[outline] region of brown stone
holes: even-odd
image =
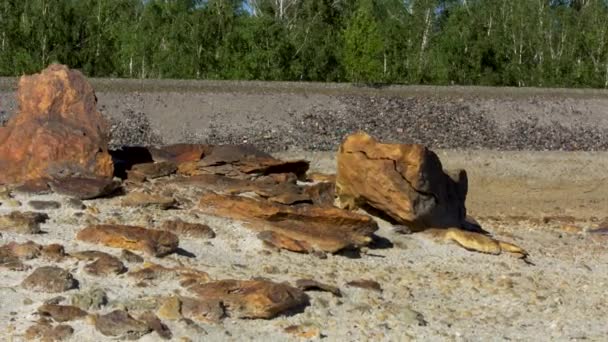
[[[180,164],[186,162],[192,162],[201,160],[203,156],[210,153],[213,148],[211,145],[193,144],[175,144],[171,145],[167,145],[158,147],[152,147],[148,148],[155,162],[160,162],[167,161],[176,164]]]
[[[197,223],[190,223],[179,219],[170,220],[164,221],[160,227],[161,230],[171,232],[181,237],[198,238],[206,239],[210,239],[215,237],[215,233],[208,225]]]
[[[109,139],[109,125],[96,108],[97,100],[93,89],[79,71],[70,70],[62,65],[53,64],[39,74],[20,77],[17,95],[20,110],[11,118],[5,127],[0,127],[0,183],[14,183],[45,177],[50,178],[76,174],[94,176],[109,177],[113,176],[113,163],[107,147]]]
[[[26,340],[30,341],[34,340],[46,342],[63,341],[68,339],[74,334],[74,330],[71,326],[63,324],[58,325],[54,327],[49,323],[45,322],[41,322],[31,326],[26,330],[24,336]]]
[[[67,291],[77,286],[77,282],[69,272],[61,268],[53,266],[45,266],[35,269],[21,284],[21,286],[26,289],[37,292],[55,293]]]
[[[258,233],[257,237],[261,240],[270,245],[275,247],[288,250],[293,252],[304,253],[312,252],[314,249],[305,241],[296,240],[282,234],[272,231],[263,231]]]
[[[143,268],[129,273],[129,276],[139,281],[168,280],[172,280],[178,278],[183,282],[191,282],[195,283],[206,282],[210,280],[209,276],[206,272],[191,268],[185,267],[167,267],[157,264],[149,263],[151,264],[145,264]]]
[[[118,225],[95,225],[86,228],[78,232],[77,239],[83,241],[96,244],[100,244],[112,247],[133,250],[139,250],[158,257],[164,256],[173,252],[177,249],[179,241],[176,235],[169,232],[147,229],[142,227]]]
[[[163,339],[169,340],[173,337],[171,330],[164,324],[161,321],[158,317],[151,312],[148,311],[139,316],[138,319],[143,322],[147,324],[149,328],[155,332]]]
[[[182,319],[181,308],[182,304],[179,298],[175,296],[173,296],[161,300],[157,313],[157,314],[161,319],[172,320],[172,321]]]
[[[203,301],[217,301],[222,303],[226,310],[226,314],[231,317],[240,318],[272,318],[286,311],[308,305],[308,296],[300,290],[283,283],[275,283],[270,281],[258,280],[247,280],[243,281],[235,280],[223,280],[203,284],[199,284],[191,287],[188,289]]]
[[[55,201],[30,200],[27,204],[36,210],[48,210],[57,209],[61,208],[61,204],[59,202]]]
[[[144,192],[131,192],[124,196],[121,203],[125,206],[134,207],[155,208],[161,210],[165,210],[176,206],[177,202],[173,198],[155,194],[151,194]]]
[[[0,216],[0,230],[24,234],[36,234],[41,233],[40,224],[46,222],[49,218],[48,214],[33,212],[24,212],[14,211],[8,214]]]
[[[85,266],[84,269],[86,273],[97,276],[103,276],[116,275],[124,273],[128,270],[121,261],[117,258],[113,256],[105,256],[99,258],[93,262]]]
[[[101,333],[106,336],[110,336],[125,339],[138,339],[142,336],[150,333],[152,329],[145,323],[135,319],[124,310],[116,310],[107,314],[98,316],[95,317],[95,328]]]
[[[528,254],[525,250],[513,244],[497,240],[488,235],[481,233],[468,231],[458,228],[449,228],[447,229],[428,229],[425,234],[443,241],[451,241],[455,242],[462,247],[468,250],[489,254],[497,255],[503,252],[511,253],[514,256],[521,258],[525,258]]]
[[[306,180],[309,182],[330,183],[335,183],[336,181],[336,175],[334,174],[329,174],[317,172],[308,172],[306,175]]]
[[[48,244],[50,245],[43,246],[41,253],[44,258],[54,261],[59,261],[63,259],[66,255],[65,251],[64,246],[63,246],[59,244]]]
[[[19,259],[24,259],[26,260],[38,258],[41,254],[42,249],[43,247],[31,241],[26,241],[28,242],[22,243],[11,242],[7,244],[0,247],[0,250],[4,250],[9,254]]]
[[[378,292],[382,292],[382,289],[381,285],[377,282],[373,280],[365,279],[360,279],[358,280],[354,280],[347,283],[346,285],[359,288],[372,290]]]
[[[151,163],[135,164],[130,170],[143,175],[147,179],[153,179],[170,175],[176,172],[177,168],[176,164],[166,161],[161,162]]]
[[[121,185],[120,182],[111,178],[103,178],[99,177],[95,178],[89,177],[67,177],[50,180],[49,185],[54,192],[82,200],[93,199],[110,195],[118,191]]]
[[[75,306],[68,305],[46,304],[38,308],[38,313],[44,317],[51,317],[54,321],[59,322],[63,322],[75,320],[84,318],[87,314],[87,312]]]
[[[321,333],[319,328],[313,325],[292,325],[285,328],[284,332],[297,337],[310,340],[311,339],[321,338]]]
[[[226,315],[225,309],[222,302],[214,298],[212,299],[198,299],[186,297],[180,297],[180,307],[183,317],[202,323],[219,323]]]
[[[304,176],[309,167],[309,162],[302,160],[284,161],[274,158],[270,155],[260,151],[249,145],[222,145],[213,147],[212,151],[201,160],[197,162],[182,163],[178,169],[179,173],[191,176],[201,174],[214,174],[223,175],[234,178],[250,179],[256,176],[265,176],[271,174],[293,173],[299,178]]]
[[[288,206],[266,201],[236,196],[227,196],[211,193],[205,195],[201,198],[199,206],[200,210],[208,214],[246,221],[248,226],[260,231],[272,231],[292,240],[301,241],[315,249],[333,253],[345,248],[367,245],[372,240],[371,236],[378,228],[376,223],[368,216],[332,207],[322,207],[311,205]]]
[[[35,179],[27,180],[18,186],[14,188],[14,191],[17,192],[29,194],[34,194],[38,195],[43,194],[47,194],[51,192],[51,190],[48,184],[49,179],[43,178],[37,178]]]
[[[128,250],[124,249],[121,252],[121,258],[126,261],[130,263],[141,263],[144,261],[143,257],[140,256]]]
[[[300,279],[296,281],[296,287],[304,291],[314,290],[330,292],[331,293],[338,297],[342,296],[340,289],[337,287],[326,284],[310,279]]]
[[[466,217],[465,201],[467,192],[467,178],[464,170],[460,170],[453,176],[446,174],[437,155],[422,145],[412,144],[381,144],[365,133],[356,133],[347,137],[340,147],[337,159],[337,169],[336,190],[341,206],[351,209],[359,207],[380,213],[396,223],[406,225],[415,231],[431,228],[461,227]]]

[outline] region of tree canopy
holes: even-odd
[[[64,63],[93,77],[215,79],[267,80],[411,84],[570,87],[608,88],[608,2],[604,0],[146,0],[0,0],[0,76],[15,76],[38,71],[52,62]]]

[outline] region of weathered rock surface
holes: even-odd
[[[296,281],[296,287],[304,291],[316,290],[319,291],[326,291],[331,293],[338,297],[342,296],[340,289],[338,287],[322,283],[315,280],[309,279],[300,279]]]
[[[444,172],[440,161],[436,154],[421,145],[411,144],[381,144],[365,133],[356,133],[347,137],[340,147],[337,159],[337,169],[336,190],[341,206],[351,209],[359,207],[376,211],[398,223],[406,225],[415,231],[431,228],[461,227],[466,217],[465,203],[467,191],[467,178],[464,170],[458,171],[453,178]]]
[[[77,286],[77,282],[73,277],[71,273],[61,268],[53,266],[44,266],[36,269],[20,284],[26,289],[37,292],[55,293],[67,291]]]
[[[139,250],[158,257],[164,256],[173,252],[177,249],[179,242],[177,236],[173,233],[143,228],[144,227],[117,225],[95,225],[83,229],[77,233],[77,239],[83,241],[96,244],[100,244],[112,247],[133,250]]]
[[[24,336],[26,340],[30,341],[34,340],[47,342],[62,341],[69,339],[74,333],[74,329],[70,326],[65,324],[61,324],[54,327],[48,323],[39,323],[29,327],[25,332]]]
[[[115,193],[120,188],[121,183],[111,178],[95,177],[67,177],[50,180],[49,184],[52,190],[57,193],[76,198],[82,200],[93,199],[106,196]]]
[[[138,191],[136,192],[131,192],[124,196],[121,202],[123,206],[134,207],[153,208],[164,210],[174,207],[177,203],[174,198],[145,192]]]
[[[209,145],[193,144],[175,144],[171,145],[167,145],[158,147],[150,147],[148,148],[154,161],[159,162],[168,161],[175,164],[179,164],[187,162],[192,162],[201,160],[204,156],[212,151],[213,146]]]
[[[206,239],[210,239],[215,237],[215,233],[208,225],[197,223],[192,223],[186,222],[180,219],[175,219],[173,220],[168,220],[163,222],[159,229],[165,231],[173,233],[180,237],[199,238]]]
[[[97,101],[94,91],[81,73],[60,65],[52,65],[38,74],[20,77],[18,93],[19,112],[11,118],[5,127],[0,127],[0,183],[16,183],[32,179],[62,177],[78,175],[113,177],[113,163],[107,149],[109,134],[109,125],[96,108]]]
[[[47,214],[34,212],[26,212],[12,211],[11,213],[0,216],[0,231],[6,231],[24,234],[36,234],[41,233],[40,224],[45,222],[49,218]]]
[[[509,253],[516,257],[523,258],[527,257],[528,253],[523,249],[513,244],[495,239],[490,236],[476,232],[472,232],[457,228],[449,228],[447,229],[430,229],[424,233],[431,236],[434,238],[444,241],[453,241],[467,250],[496,255],[500,254],[504,252]]]
[[[116,275],[124,273],[128,270],[123,263],[116,257],[112,256],[104,256],[99,258],[98,258],[93,262],[85,266],[84,269],[86,273],[97,276],[103,276]]]
[[[137,339],[144,335],[150,333],[152,329],[145,323],[135,319],[124,310],[116,310],[107,314],[98,316],[95,319],[95,328],[101,333],[106,336],[111,336],[123,339]]]
[[[257,230],[264,231],[271,231],[295,241],[300,241],[303,246],[310,246],[315,249],[333,253],[347,247],[353,247],[367,245],[371,240],[372,234],[378,229],[377,225],[369,216],[363,215],[332,207],[323,207],[311,205],[304,205],[290,206],[238,196],[222,195],[212,193],[202,196],[199,205],[200,210],[209,214],[246,221],[248,225]]]
[[[308,296],[302,291],[283,283],[276,283],[269,281],[264,281],[248,280],[244,281],[236,280],[223,280],[204,284],[199,284],[191,287],[188,289],[203,301],[220,302],[224,305],[227,315],[231,317],[242,318],[272,318],[286,311],[302,307],[308,304]]]
[[[46,317],[51,317],[54,321],[59,322],[65,322],[83,318],[89,313],[75,306],[68,305],[46,304],[38,308],[38,312],[41,316]]]
[[[71,296],[71,304],[83,310],[88,310],[90,309],[97,310],[101,308],[108,303],[107,293],[103,290],[98,288],[93,288],[83,292],[76,293]]]
[[[58,209],[61,207],[61,203],[54,201],[30,200],[27,204],[36,210],[47,210]]]
[[[170,175],[177,171],[177,167],[175,163],[170,162],[166,161],[161,161],[163,162],[137,164],[133,166],[129,172],[128,171],[129,177],[131,172],[139,174],[147,179],[153,179]]]
[[[138,319],[146,324],[152,330],[157,333],[159,337],[163,339],[170,340],[173,336],[171,330],[164,324],[161,321],[158,317],[151,312],[148,311],[139,316]]]
[[[185,175],[213,174],[222,175],[234,178],[247,179],[272,174],[293,173],[300,178],[304,176],[309,167],[309,162],[303,160],[285,161],[277,159],[266,153],[260,151],[249,145],[223,145],[219,146],[214,146],[211,152],[199,161],[183,163],[178,167],[178,172]]]
[[[179,278],[182,284],[189,284],[205,282],[209,281],[210,279],[209,275],[203,271],[187,267],[167,267],[157,264],[146,264],[141,269],[135,270],[129,273],[129,276],[139,281],[170,280]]]

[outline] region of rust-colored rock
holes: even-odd
[[[246,221],[249,226],[260,231],[272,231],[292,240],[301,241],[304,246],[310,246],[315,249],[333,253],[345,248],[367,245],[372,240],[371,236],[378,228],[376,223],[368,216],[332,207],[323,207],[311,205],[301,205],[291,206],[243,197],[209,193],[202,197],[199,204],[200,210],[209,214]]]
[[[171,232],[181,237],[198,238],[206,239],[210,239],[215,237],[215,232],[207,225],[198,223],[194,223],[186,222],[180,219],[170,220],[164,221],[160,227],[160,229],[166,231]]]
[[[148,147],[154,161],[157,162],[169,161],[175,164],[179,164],[187,162],[193,162],[201,160],[204,156],[212,151],[213,146],[209,145],[195,144],[175,144],[171,145],[167,145],[158,147]]]
[[[452,241],[464,248],[468,250],[483,253],[497,255],[504,252],[509,253],[513,256],[520,258],[525,258],[529,255],[525,250],[513,244],[495,239],[488,235],[476,232],[467,231],[459,228],[450,228],[446,229],[429,229],[423,233],[441,241]]]
[[[65,322],[84,318],[87,314],[87,312],[75,306],[68,305],[46,304],[38,308],[38,312],[41,316],[46,317],[50,317],[57,322]]]
[[[214,174],[223,175],[234,178],[247,179],[273,174],[294,173],[298,178],[302,178],[305,174],[309,167],[309,162],[303,160],[283,161],[275,158],[268,154],[258,150],[249,145],[223,145],[219,146],[214,146],[211,152],[199,161],[183,163],[178,168],[179,173],[192,176],[202,174]]]
[[[272,231],[262,231],[256,236],[261,240],[270,245],[279,248],[288,250],[293,252],[306,253],[314,251],[314,249],[305,241],[296,240],[282,234]]]
[[[283,283],[275,283],[270,281],[256,280],[248,280],[244,281],[234,280],[222,280],[204,284],[200,284],[190,287],[189,290],[202,300],[207,301],[217,301],[222,303],[226,309],[226,314],[231,317],[242,318],[272,318],[288,310],[299,308],[308,304],[308,296],[302,291]]]
[[[412,144],[381,144],[365,133],[357,133],[347,137],[340,147],[337,160],[337,171],[336,190],[341,206],[351,209],[359,207],[381,213],[399,224],[405,225],[416,231],[431,228],[461,227],[466,217],[465,201],[467,192],[467,178],[464,170],[460,170],[453,176],[446,174],[437,155],[422,145]]]
[[[100,244],[112,247],[133,250],[139,250],[158,257],[164,256],[173,252],[177,249],[179,241],[176,235],[169,232],[147,229],[142,227],[121,225],[95,225],[85,228],[78,232],[77,239],[83,241],[96,244]]]
[[[52,190],[57,193],[83,200],[92,199],[106,196],[117,192],[121,185],[121,183],[111,178],[93,177],[67,177],[51,180],[49,184]]]
[[[20,77],[17,95],[20,110],[11,118],[5,127],[0,127],[0,183],[18,183],[29,179],[63,177],[77,174],[91,176],[111,177],[113,173],[113,163],[107,147],[109,139],[109,125],[96,108],[97,100],[92,87],[79,71],[69,70],[66,66],[53,64],[39,74]]]

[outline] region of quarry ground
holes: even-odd
[[[608,151],[608,94],[602,91],[520,90],[460,88],[419,88],[407,90],[340,88],[317,91],[293,86],[260,84],[257,88],[221,83],[178,83],[168,92],[168,81],[156,90],[133,81],[113,86],[110,80],[94,81],[103,111],[122,125],[120,143],[175,142],[189,140],[216,142],[251,142],[285,159],[300,157],[310,160],[313,171],[335,172],[334,152],[321,151],[335,149],[342,133],[335,130],[357,128],[347,123],[348,114],[362,108],[372,110],[367,116],[386,119],[367,122],[363,111],[352,119],[387,139],[409,142],[406,125],[428,130],[411,139],[433,146],[446,169],[465,168],[469,174],[468,213],[497,237],[525,248],[530,254],[529,263],[504,255],[495,256],[469,252],[455,245],[438,243],[423,234],[403,235],[383,221],[378,234],[388,241],[365,251],[360,255],[329,255],[325,260],[315,256],[268,249],[241,223],[202,215],[187,205],[181,210],[124,209],[117,198],[86,201],[87,208],[81,216],[67,206],[67,199],[54,195],[34,196],[61,202],[63,208],[46,211],[52,219],[41,226],[47,234],[27,236],[3,232],[0,243],[34,241],[41,244],[60,243],[69,251],[95,249],[118,255],[120,251],[74,241],[75,233],[93,220],[145,225],[171,217],[208,224],[218,235],[210,240],[182,239],[179,245],[195,257],[174,255],[153,261],[167,265],[182,264],[207,271],[213,279],[262,277],[292,283],[299,278],[309,278],[340,287],[344,296],[340,298],[326,292],[308,292],[312,302],[303,312],[270,320],[226,319],[222,325],[202,325],[195,327],[178,322],[166,322],[177,341],[184,336],[194,341],[299,340],[284,329],[295,324],[317,331],[326,341],[486,341],[505,340],[540,341],[605,340],[608,330],[605,320],[608,309],[608,236],[588,231],[608,225]],[[54,295],[32,294],[18,286],[28,272],[4,271],[0,281],[0,335],[9,340],[20,341],[24,330],[37,319],[36,308]],[[60,266],[71,270],[81,287],[63,294],[68,303],[70,295],[97,287],[105,289],[111,302],[101,313],[117,307],[146,307],[151,297],[180,291],[176,283],[168,282],[140,289],[125,274],[101,279],[84,274],[79,263],[65,260]],[[71,341],[101,341],[105,338],[84,320],[69,323],[76,329]],[[448,119],[432,126],[416,121],[399,122],[395,113],[409,109],[410,118],[421,118],[432,109]],[[27,203],[33,196],[16,195],[17,202],[0,204],[0,213],[33,210]],[[11,112],[16,106],[10,90],[14,81],[4,81],[6,91],[0,93],[1,110]],[[383,287],[381,292],[350,287],[344,284],[357,279],[373,279]],[[140,341],[155,341],[159,337],[152,332]],[[522,139],[514,148],[505,147],[512,139]],[[563,148],[574,139],[579,148]],[[36,259],[27,263],[37,267],[44,263]],[[457,120],[465,115],[480,121]],[[182,189],[187,198],[189,189]]]

